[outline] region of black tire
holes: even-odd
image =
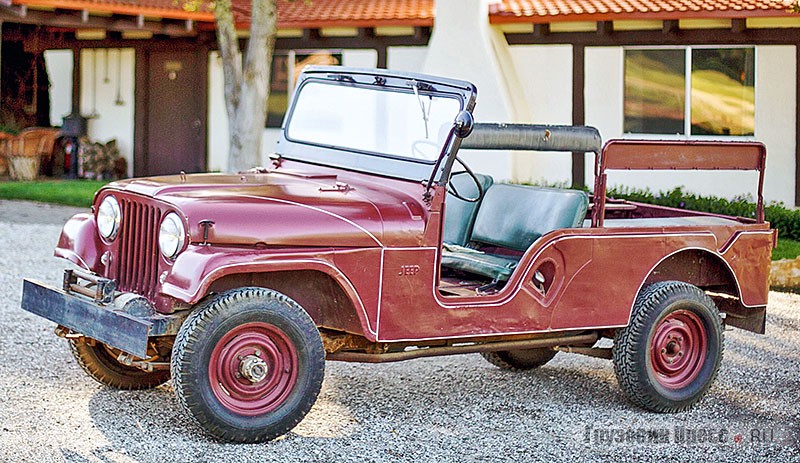
[[[616,331],[612,353],[615,373],[622,390],[636,405],[655,412],[668,413],[687,410],[704,396],[717,376],[724,349],[723,329],[719,312],[713,301],[701,290],[693,285],[676,281],[666,281],[652,284],[642,290],[635,301],[629,326]]]
[[[174,343],[171,364],[175,392],[183,408],[209,435],[224,441],[251,443],[271,440],[293,429],[309,411],[318,396],[324,376],[325,354],[319,332],[313,321],[301,306],[283,294],[263,288],[242,288],[223,293],[191,315],[183,324]],[[262,366],[252,366],[258,361]]]
[[[70,346],[71,351],[79,366],[93,379],[106,386],[123,390],[141,390],[154,388],[170,380],[170,370],[156,370],[152,372],[147,372],[138,368],[125,365],[120,363],[117,358],[121,351],[110,348],[98,341],[92,344],[80,339],[70,339]]]
[[[506,351],[486,352],[481,353],[484,359],[490,363],[502,369],[513,371],[522,371],[534,369],[544,365],[552,359],[557,353],[555,350],[548,348],[537,348],[531,349]]]

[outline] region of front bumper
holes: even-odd
[[[147,358],[148,342],[149,337],[175,335],[188,314],[188,310],[169,315],[158,314],[147,300],[136,294],[113,292],[113,281],[92,276],[93,287],[78,285],[72,271],[67,271],[63,290],[40,282],[24,279],[21,307],[27,311],[43,317],[82,335],[96,340],[140,358]]]

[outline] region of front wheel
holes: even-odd
[[[91,378],[104,385],[112,388],[124,390],[141,390],[154,388],[170,380],[170,370],[156,370],[148,372],[136,367],[124,365],[116,359],[123,353],[98,341],[83,339],[70,339],[70,346],[71,351],[78,364]]]
[[[181,327],[174,346],[171,365],[176,393],[180,403],[207,433],[222,440],[240,442],[260,442],[273,439],[291,430],[308,412],[318,396],[324,375],[324,350],[319,333],[313,321],[298,304],[286,296],[271,290],[259,288],[243,288],[224,293],[190,316]]]
[[[616,333],[612,350],[615,373],[622,389],[633,402],[646,409],[657,412],[676,412],[686,410],[696,403],[708,390],[716,377],[723,355],[723,332],[720,315],[713,301],[699,288],[682,282],[664,281],[647,286],[637,297],[629,325]]]

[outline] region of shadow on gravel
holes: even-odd
[[[610,428],[623,430],[705,428],[726,434],[726,440],[713,446],[714,453],[744,448],[732,439],[742,435],[745,443],[758,443],[758,438],[782,448],[797,446],[800,441],[800,429],[790,414],[779,416],[762,412],[758,401],[741,401],[737,397],[743,393],[762,394],[758,389],[742,391],[740,386],[723,381],[712,389],[710,396],[689,412],[669,415],[646,412],[630,404],[619,389],[610,363],[560,354],[548,366],[530,372],[516,373],[496,369],[475,356],[455,358],[417,360],[387,365],[369,365],[328,362],[325,381],[319,399],[307,417],[287,436],[262,445],[223,444],[209,438],[182,412],[170,385],[144,392],[123,392],[107,389],[99,390],[90,400],[89,411],[94,423],[110,444],[84,456],[62,449],[68,462],[102,461],[331,461],[335,460],[362,461],[436,461],[441,460],[480,461],[510,448],[504,435],[528,436],[515,444],[516,451],[529,452],[560,441],[564,448],[614,452],[633,449],[647,453],[647,447],[599,444],[591,439],[585,444],[583,434]]]
[[[123,449],[136,461],[156,461],[180,443],[181,461],[204,461],[211,454],[233,448],[248,454],[268,446],[271,453],[285,447],[308,451],[331,442],[373,442],[378,449],[386,441],[407,434],[416,441],[433,445],[444,436],[450,438],[457,436],[480,440],[487,433],[519,432],[523,428],[538,433],[552,425],[551,414],[555,412],[579,423],[583,410],[590,405],[601,415],[611,410],[640,412],[627,403],[616,388],[610,368],[599,371],[547,366],[532,372],[516,373],[498,370],[474,356],[448,361],[416,360],[393,365],[365,365],[328,362],[325,382],[318,401],[307,417],[286,437],[264,445],[222,444],[208,438],[182,411],[169,384],[150,391],[133,392],[102,389],[90,398],[89,411],[95,425],[109,441],[112,448]]]

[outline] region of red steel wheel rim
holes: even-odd
[[[659,384],[670,389],[680,389],[692,382],[699,374],[702,369],[707,357],[707,334],[705,325],[697,314],[688,310],[678,310],[664,317],[656,327],[651,339],[650,360],[652,369]]]
[[[255,416],[273,411],[283,403],[296,384],[299,363],[296,349],[286,334],[276,326],[261,322],[251,322],[236,327],[224,335],[213,349],[209,364],[209,378],[211,387],[215,396],[225,408],[240,415]]]

